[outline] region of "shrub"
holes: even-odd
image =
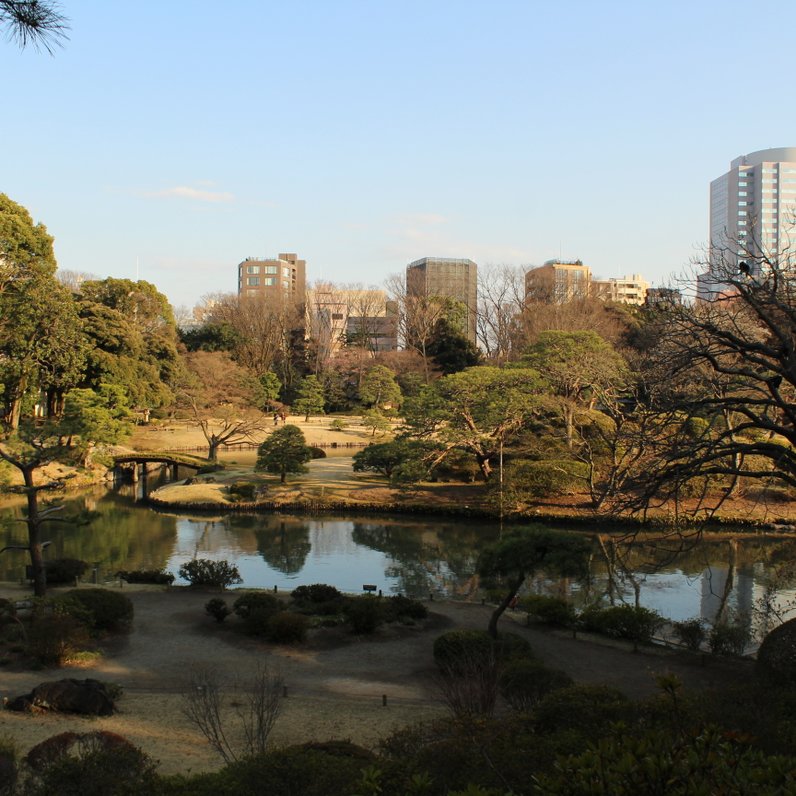
[[[214,618],[218,623],[222,623],[231,612],[225,600],[221,598],[213,598],[205,604],[205,611]]]
[[[171,585],[176,577],[172,574],[161,569],[159,570],[148,570],[118,571],[115,576],[131,584],[148,584]]]
[[[254,482],[240,481],[236,481],[228,485],[227,491],[230,498],[240,501],[245,500],[254,500],[257,493],[257,486]]]
[[[331,421],[330,425],[330,429],[337,431],[343,431],[346,427],[346,422],[339,418],[336,418]]]
[[[493,640],[486,631],[472,630],[453,630],[445,633],[435,639],[433,647],[434,660],[441,671],[454,673],[462,668],[466,663],[479,662],[485,665],[494,660]]]
[[[519,500],[529,497],[540,498],[571,493],[581,484],[586,472],[586,467],[582,463],[565,460],[548,460],[544,461],[516,461],[506,467],[505,478],[509,497]]]
[[[748,645],[750,638],[750,630],[744,623],[719,622],[711,629],[708,640],[711,653],[718,656],[742,656]]]
[[[194,559],[182,565],[179,570],[180,577],[188,581],[191,587],[205,587],[226,588],[231,585],[241,583],[242,581],[237,567],[225,560],[217,561],[202,559]]]
[[[523,711],[530,711],[549,693],[555,690],[568,687],[573,684],[572,678],[564,672],[546,667],[541,662],[527,658],[508,662],[500,675],[499,682],[500,693],[514,710]]]
[[[575,622],[576,612],[572,604],[562,598],[542,595],[530,595],[521,600],[521,608],[527,612],[529,617],[548,624],[561,627],[569,627]]]
[[[756,671],[757,676],[766,684],[775,684],[780,687],[793,687],[796,683],[796,619],[791,619],[769,632],[762,642],[757,654]]]
[[[17,748],[13,738],[3,735],[0,739],[0,794],[11,796],[14,791],[18,775]]]
[[[126,595],[106,589],[96,588],[71,590],[55,600],[56,607],[66,613],[73,613],[76,606],[77,610],[73,615],[78,618],[87,617],[90,629],[94,630],[107,631],[127,630],[132,622],[134,611],[132,602]]]
[[[27,632],[26,652],[40,664],[60,666],[86,645],[89,639],[89,634],[86,625],[74,617],[67,614],[49,613],[35,616]]]
[[[689,650],[695,652],[699,651],[706,638],[706,630],[704,621],[699,618],[693,618],[685,621],[674,622],[672,626],[677,639]]]
[[[26,796],[48,796],[55,793],[65,796],[129,796],[157,792],[157,778],[154,762],[144,753],[121,736],[104,730],[80,734],[66,733],[41,743],[29,753],[31,775],[25,790]],[[47,743],[49,748],[40,750]]]
[[[539,731],[547,733],[569,730],[587,732],[590,738],[598,737],[601,730],[618,721],[626,721],[633,716],[634,704],[617,689],[606,686],[573,685],[569,687],[553,691],[541,700],[535,711],[535,723]]]
[[[640,606],[620,605],[601,609],[590,609],[581,616],[587,617],[586,622],[589,628],[612,637],[626,639],[637,643],[648,643],[655,631],[663,622],[662,617],[656,612]]]
[[[88,568],[88,564],[84,561],[76,559],[62,558],[45,562],[45,566],[47,583],[51,585],[72,584],[84,574]]]
[[[268,622],[268,639],[274,643],[285,644],[300,643],[304,641],[306,637],[309,621],[305,615],[287,611],[279,611],[271,616]]]
[[[245,593],[236,599],[233,605],[233,612],[242,619],[247,632],[256,635],[266,635],[269,631],[269,622],[272,616],[282,610],[282,602],[273,594],[263,591],[251,591]]]
[[[336,587],[325,584],[311,584],[297,587],[291,594],[292,600],[302,609],[312,614],[323,615],[330,615],[338,613],[342,610],[345,600],[344,596]]]
[[[514,633],[501,633],[497,641],[493,642],[496,659],[502,664],[511,661],[533,658],[534,656],[530,642],[525,638]]]
[[[428,609],[423,603],[409,598],[402,595],[394,595],[383,601],[383,606],[385,621],[389,622],[398,621],[413,621],[422,620],[426,618],[428,614]]]
[[[384,621],[384,613],[380,599],[371,595],[362,595],[357,597],[350,598],[345,605],[345,613],[354,633],[367,635],[373,633]]]

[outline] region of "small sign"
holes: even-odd
[[[364,592],[373,592],[377,591],[377,586],[373,584],[364,584],[362,588]]]

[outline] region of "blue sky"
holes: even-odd
[[[27,207],[54,234],[59,267],[103,276],[136,277],[154,282],[175,305],[194,305],[203,294],[236,290],[236,264],[246,257],[294,251],[308,261],[308,277],[378,285],[421,256],[470,257],[479,263],[538,264],[551,257],[580,258],[602,277],[639,272],[660,285],[699,255],[707,234],[708,186],[739,155],[767,147],[796,146],[792,51],[796,6],[791,2],[521,2],[300,0],[296,2],[169,0],[116,3],[63,0],[63,11],[71,20],[70,40],[53,56],[0,41],[3,113],[0,128],[0,190]]]

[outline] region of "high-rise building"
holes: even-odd
[[[303,304],[305,300],[306,270],[306,262],[297,258],[296,253],[280,253],[277,258],[271,259],[247,258],[238,265],[238,295],[242,298],[251,298],[260,297],[270,303],[280,303]]]
[[[476,343],[477,279],[477,264],[471,260],[450,258],[425,257],[408,264],[406,271],[406,290],[407,298],[452,299],[464,308],[464,321],[461,331],[471,342]]]
[[[796,242],[794,223],[796,219],[796,147],[759,150],[737,158],[731,162],[729,171],[711,182],[710,189],[709,270],[698,278],[698,298],[708,300],[727,292],[722,278],[737,272],[741,261],[747,262],[752,274],[759,268],[761,257],[772,257],[788,250],[792,240]]]

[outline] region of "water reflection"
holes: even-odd
[[[432,594],[466,599],[479,597],[475,570],[479,551],[497,538],[497,527],[483,522],[397,517],[311,517],[284,515],[244,515],[190,516],[151,510],[136,502],[141,493],[141,482],[114,492],[99,490],[68,501],[63,515],[72,516],[88,508],[97,514],[89,526],[50,523],[43,536],[53,542],[47,556],[80,558],[93,565],[97,561],[102,576],[110,577],[119,569],[164,568],[177,574],[181,564],[195,557],[230,560],[238,565],[246,587],[291,589],[300,584],[327,582],[349,592],[360,592],[364,584],[374,584],[386,593],[400,592],[421,598]],[[631,548],[603,527],[587,532],[597,540],[589,580],[586,584],[537,576],[527,587],[533,591],[569,595],[579,606],[599,600],[609,603],[637,602],[675,620],[703,617],[709,621],[744,618],[759,630],[766,622],[776,623],[792,611],[796,597],[796,539],[756,537],[736,538],[708,536],[698,545],[678,551],[660,540],[640,540]],[[0,510],[0,547],[25,541],[22,508],[19,504]],[[25,552],[10,551],[0,556],[0,580],[19,580],[27,563]]]

